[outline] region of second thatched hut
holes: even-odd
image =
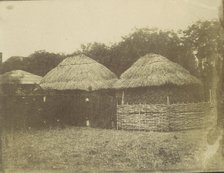
[[[122,74],[120,78],[116,83],[114,87],[118,90],[118,97],[119,103],[136,104],[160,104],[169,102],[170,103],[178,103],[197,102],[203,99],[202,92],[203,94],[200,80],[190,74],[188,71],[178,64],[173,62],[162,56],[157,54],[147,54],[138,60],[127,70]]]
[[[104,66],[92,59],[82,54],[75,56],[69,57],[64,60],[56,67],[46,74],[41,81],[41,87],[48,92],[46,99],[45,97],[46,107],[45,106],[46,113],[46,117],[48,117],[48,121],[61,122],[62,124],[69,125],[85,126],[109,128],[112,127],[116,120],[116,108],[115,93],[111,88],[112,84],[117,80],[117,76]]]
[[[117,89],[117,95],[120,103],[117,106],[117,125],[118,129],[155,131],[177,131],[182,130],[203,128],[208,127],[212,105],[208,102],[203,102],[203,97],[202,84],[199,79],[193,76],[185,69],[178,64],[175,63],[160,55],[154,54],[147,54],[138,60],[127,70],[121,75],[120,79],[116,82],[114,87]]]

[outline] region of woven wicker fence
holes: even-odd
[[[211,103],[205,102],[200,102],[202,103],[174,104],[169,105],[163,104],[158,104],[148,105],[150,104],[142,105],[140,104],[136,105],[117,105],[117,125],[118,129],[134,130],[157,131],[174,131],[192,129],[199,129],[208,127],[211,122],[213,116],[212,115],[213,107]]]

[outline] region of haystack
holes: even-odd
[[[43,89],[52,90],[78,90],[91,91],[103,89],[109,89],[116,80],[117,78],[115,74],[111,72],[111,71],[101,64],[90,58],[84,55],[79,55],[77,56],[69,57],[62,61],[60,64],[45,75],[40,84]]]
[[[164,57],[160,55],[156,54],[147,54],[138,60],[127,70],[122,74],[119,80],[115,83],[114,88],[125,91],[126,98],[126,102],[132,103],[165,103],[167,96],[170,96],[173,102],[183,102],[194,101],[198,95],[196,88],[200,87],[202,84],[200,80],[193,76],[185,69],[180,65],[171,61]]]

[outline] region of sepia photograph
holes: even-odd
[[[0,173],[63,173],[84,172],[89,173],[118,172],[224,172],[224,0],[43,0],[17,0],[13,1],[1,0],[0,5]]]

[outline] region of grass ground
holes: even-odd
[[[7,137],[5,148],[5,166],[8,172],[13,172],[16,170],[22,170],[18,172],[43,172],[49,173],[53,172],[60,173],[65,171],[69,172],[80,171],[89,171],[93,172],[117,170],[121,171],[126,170],[130,171],[137,170],[179,170],[184,168],[187,170],[201,170],[203,166],[202,162],[206,148],[207,140],[206,131],[200,130],[195,130],[179,132],[171,132],[167,133],[163,132],[151,132],[125,131],[98,129],[73,127],[71,128],[20,132],[14,133],[13,136],[6,135]],[[221,156],[217,154],[216,158],[212,159],[207,168],[217,168],[222,166],[217,159]]]

